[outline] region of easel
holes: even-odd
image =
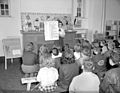
[[[6,38],[2,40],[3,45],[3,49],[5,57],[5,70],[7,70],[7,59],[11,59],[11,63],[13,63],[13,58],[21,57],[21,47],[20,38]]]

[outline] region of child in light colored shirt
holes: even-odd
[[[47,92],[53,92],[54,90],[55,88],[56,90],[57,85],[56,81],[57,81],[59,74],[58,75],[58,70],[54,67],[55,65],[54,60],[51,56],[51,54],[50,54],[43,56],[43,57],[41,61],[44,61],[42,62],[43,64],[38,73],[37,77],[37,81],[39,81],[40,82],[39,87],[40,91]]]
[[[84,60],[83,67],[83,72],[79,75],[74,77],[69,87],[69,93],[99,93],[99,87],[100,81],[97,75],[93,73],[92,74],[93,64],[88,58],[88,60]]]

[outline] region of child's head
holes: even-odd
[[[112,61],[116,64],[119,64],[120,60],[120,55],[118,53],[114,52],[112,52],[110,58],[111,56]]]
[[[77,43],[74,47],[75,52],[80,52],[81,51],[81,47],[79,43]]]
[[[100,42],[100,46],[106,46],[106,41],[105,40],[101,40]]]
[[[42,55],[40,58],[41,63],[40,61],[41,64],[42,62],[41,66],[44,67],[54,67],[55,65],[54,59],[52,58],[50,54],[45,54],[47,55]]]
[[[56,56],[57,55],[59,54],[59,50],[58,49],[54,47],[52,50],[52,54]]]
[[[25,51],[33,51],[34,49],[34,44],[31,42],[29,42],[25,47]]]
[[[108,44],[108,48],[109,50],[113,50],[115,47],[115,45],[113,41],[109,41]]]
[[[92,42],[93,48],[100,47],[99,42]]]
[[[102,52],[102,48],[98,47],[93,49],[93,53],[96,55],[101,53]]]
[[[65,44],[64,47],[64,51],[66,51],[70,49],[69,44]]]
[[[91,55],[91,51],[88,46],[84,46],[82,49],[82,54],[86,56],[90,56]]]
[[[93,67],[93,61],[92,63],[91,59],[85,59],[83,63],[83,67],[82,65],[83,70],[88,71],[92,71]]]
[[[70,64],[75,62],[75,59],[73,51],[69,50],[65,51],[64,51],[62,55],[61,62],[61,64]]]
[[[49,52],[48,47],[46,45],[42,45],[39,50],[39,51],[41,54],[42,55],[50,53]]]

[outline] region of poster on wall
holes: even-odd
[[[72,17],[72,14],[61,14],[47,13],[40,13],[26,12],[22,12],[21,15],[21,27],[23,31],[44,31],[44,21],[56,21],[60,20],[63,24],[65,30],[69,30],[73,29],[71,17]]]
[[[44,30],[45,39],[46,41],[53,40],[59,40],[59,33],[58,29],[59,31],[58,25],[58,21],[45,21],[44,24],[45,29]]]

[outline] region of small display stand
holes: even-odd
[[[22,55],[21,50],[21,46],[20,39],[18,38],[6,38],[2,40],[4,53],[5,57],[5,70],[7,70],[7,59],[11,59],[12,64],[13,62],[13,58],[21,57],[21,53]]]

